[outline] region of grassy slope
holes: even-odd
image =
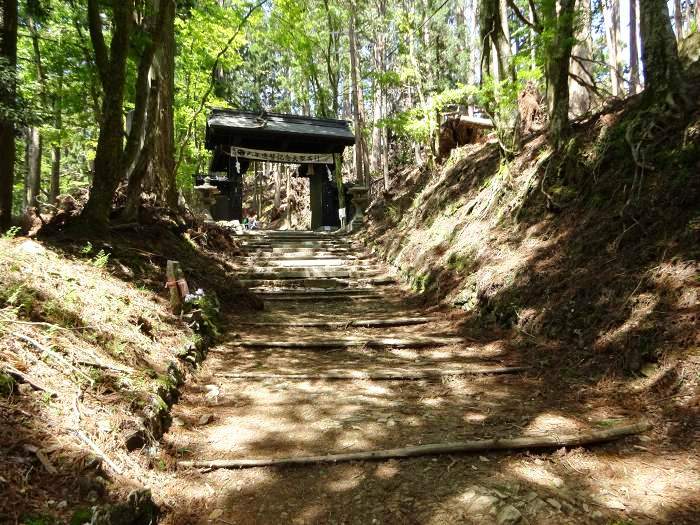
[[[127,453],[125,440],[141,427],[141,419],[165,403],[160,397],[175,381],[168,369],[182,351],[198,343],[198,337],[185,320],[170,313],[164,271],[166,259],[180,259],[192,290],[201,287],[220,296],[223,310],[258,307],[258,301],[236,285],[225,257],[215,250],[222,238],[214,232],[191,230],[184,237],[167,228],[155,226],[135,232],[116,232],[109,243],[74,241],[53,237],[39,243],[25,238],[0,239],[0,371],[10,366],[56,394],[54,398],[25,384],[14,386],[10,395],[0,395],[0,493],[0,523],[67,523],[76,511],[100,502],[121,499],[127,491],[141,484],[157,488],[168,459],[156,447]],[[95,464],[90,447],[76,437],[76,430],[84,431],[124,473],[120,476],[109,466]],[[27,445],[39,447],[57,470],[51,474]],[[27,337],[56,352],[53,357],[20,337]]]
[[[426,293],[426,300],[448,302],[464,309],[463,330],[470,337],[505,340],[522,361],[533,363],[538,374],[548,374],[552,396],[569,395],[586,388],[614,396],[630,392],[650,394],[634,412],[654,410],[680,423],[676,436],[687,441],[697,429],[698,391],[698,257],[700,250],[700,112],[659,115],[640,109],[637,100],[577,124],[565,161],[550,160],[544,137],[530,137],[521,154],[508,163],[501,163],[496,144],[469,146],[456,151],[439,172],[408,170],[398,175],[391,200],[374,204],[370,211],[374,218],[366,241],[401,273],[414,289]],[[629,152],[641,143],[637,164]],[[659,406],[655,400],[677,396]]]

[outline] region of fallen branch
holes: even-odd
[[[69,328],[46,322],[35,322],[18,320],[0,316],[0,322],[10,323],[15,324],[35,326],[43,326],[52,329],[67,331],[76,331],[89,329],[90,328],[85,326],[77,327],[73,327]]]
[[[601,430],[596,430],[575,434],[526,436],[515,438],[477,440],[438,444],[431,444],[399,448],[324,455],[281,458],[239,459],[229,460],[199,460],[179,461],[178,465],[182,467],[207,468],[246,468],[268,466],[306,465],[310,464],[389,459],[460,453],[506,450],[570,447],[601,443],[644,432],[652,428],[650,422],[642,422]]]
[[[438,337],[432,338],[424,337],[426,338],[405,338],[349,339],[325,340],[297,341],[240,341],[237,345],[247,348],[337,348],[363,347],[372,348],[420,348],[464,343],[469,342],[463,338],[449,337],[442,338]]]
[[[10,365],[5,365],[5,371],[10,375],[17,378],[31,386],[35,390],[46,392],[51,398],[58,397],[57,393],[33,379],[29,376],[18,370]]]
[[[16,333],[12,333],[13,336],[32,345],[33,346],[44,353],[50,356],[57,361],[63,364],[70,369],[87,380],[92,385],[94,385],[94,380],[87,375],[81,370],[75,366],[58,353],[43,345],[37,341],[25,335]]]
[[[465,369],[461,370],[436,370],[399,373],[392,372],[348,373],[290,374],[240,373],[220,373],[215,376],[237,379],[257,379],[261,380],[268,379],[307,380],[407,380],[433,379],[453,376],[487,374],[508,374],[524,371],[527,367],[495,367],[491,368]]]
[[[132,371],[128,369],[120,367],[117,367],[92,361],[84,360],[78,360],[77,362],[81,365],[100,369],[128,374],[130,374]]]
[[[106,453],[86,435],[82,430],[73,431],[77,437],[91,448],[93,452],[103,460],[113,471],[119,475],[123,475],[123,471],[120,467],[110,460]]]

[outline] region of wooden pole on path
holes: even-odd
[[[254,458],[197,460],[179,461],[178,465],[182,467],[207,468],[247,468],[269,466],[307,465],[311,464],[393,459],[445,454],[482,452],[500,450],[516,450],[567,447],[575,447],[605,442],[648,431],[652,426],[648,421],[642,421],[637,423],[622,425],[608,429],[583,431],[579,433],[537,435],[512,438],[499,438],[447,443],[430,444],[389,449],[311,456],[268,458]]]

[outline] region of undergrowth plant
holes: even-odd
[[[110,254],[101,249],[95,256],[92,260],[92,265],[97,268],[104,268],[107,264],[109,260]]]
[[[4,239],[12,239],[16,237],[20,232],[21,228],[17,226],[12,226],[14,227],[9,228],[6,232],[2,234],[1,238]]]
[[[218,328],[218,322],[220,315],[220,304],[218,299],[214,293],[206,293],[201,289],[197,289],[194,293],[188,294],[184,299],[183,313],[190,316],[192,320],[192,328],[204,337],[215,338],[220,335]]]

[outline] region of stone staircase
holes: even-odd
[[[247,232],[239,237],[246,253],[235,261],[241,281],[264,299],[265,311],[238,311],[229,316],[223,343],[211,350],[199,375],[175,407],[178,425],[167,435],[171,449],[186,451],[181,467],[208,465],[210,460],[249,460],[291,458],[460,440],[484,433],[480,422],[465,425],[465,415],[476,409],[474,396],[499,384],[504,371],[501,348],[476,345],[460,336],[448,311],[438,308],[426,309],[421,299],[410,294],[396,282],[390,273],[353,238],[317,232]],[[354,498],[349,503],[319,484],[318,473],[323,467],[311,465],[305,469],[272,474],[261,468],[259,474],[234,471],[202,478],[228,499],[221,517],[231,523],[269,523],[286,522],[283,513],[314,505],[306,490],[315,490],[328,495],[331,509],[324,519],[306,518],[298,523],[336,523],[327,516],[344,516],[337,523],[370,523],[361,507],[366,499],[361,490],[349,489]],[[251,485],[252,499],[240,500],[230,490],[231,483],[255,483],[267,478],[280,480],[259,490]],[[417,475],[407,473],[404,483],[413,484]],[[369,462],[363,470],[370,474],[375,467]],[[434,464],[426,457],[419,469]]]
[[[295,299],[302,300],[322,297],[326,300],[341,300],[347,297],[368,296],[376,293],[375,286],[394,284],[394,279],[386,275],[384,270],[366,252],[362,245],[346,237],[326,233],[304,232],[286,232],[260,231],[241,234],[241,243],[247,254],[237,259],[240,281],[265,299],[282,301]]]
[[[426,308],[422,299],[409,293],[351,237],[305,232],[251,232],[240,236],[247,253],[236,261],[240,278],[264,300],[265,310],[228,312],[221,343],[213,349],[173,409],[173,427],[164,437],[166,447],[175,455],[178,473],[171,489],[186,512],[178,523],[257,525],[366,525],[370,524],[483,525],[613,523],[597,493],[590,493],[588,480],[566,458],[580,461],[581,469],[600,468],[595,455],[574,450],[542,460],[535,451],[505,454],[472,447],[476,443],[523,442],[538,437],[559,448],[562,434],[583,430],[585,417],[563,411],[559,396],[543,396],[547,376],[522,374],[521,357],[498,335],[471,342],[458,327],[464,316],[441,307]],[[569,487],[576,487],[583,504],[572,496]],[[589,505],[606,511],[594,516]],[[629,448],[621,461],[629,465]],[[598,404],[588,414],[601,414]],[[591,401],[588,392],[580,403]]]

